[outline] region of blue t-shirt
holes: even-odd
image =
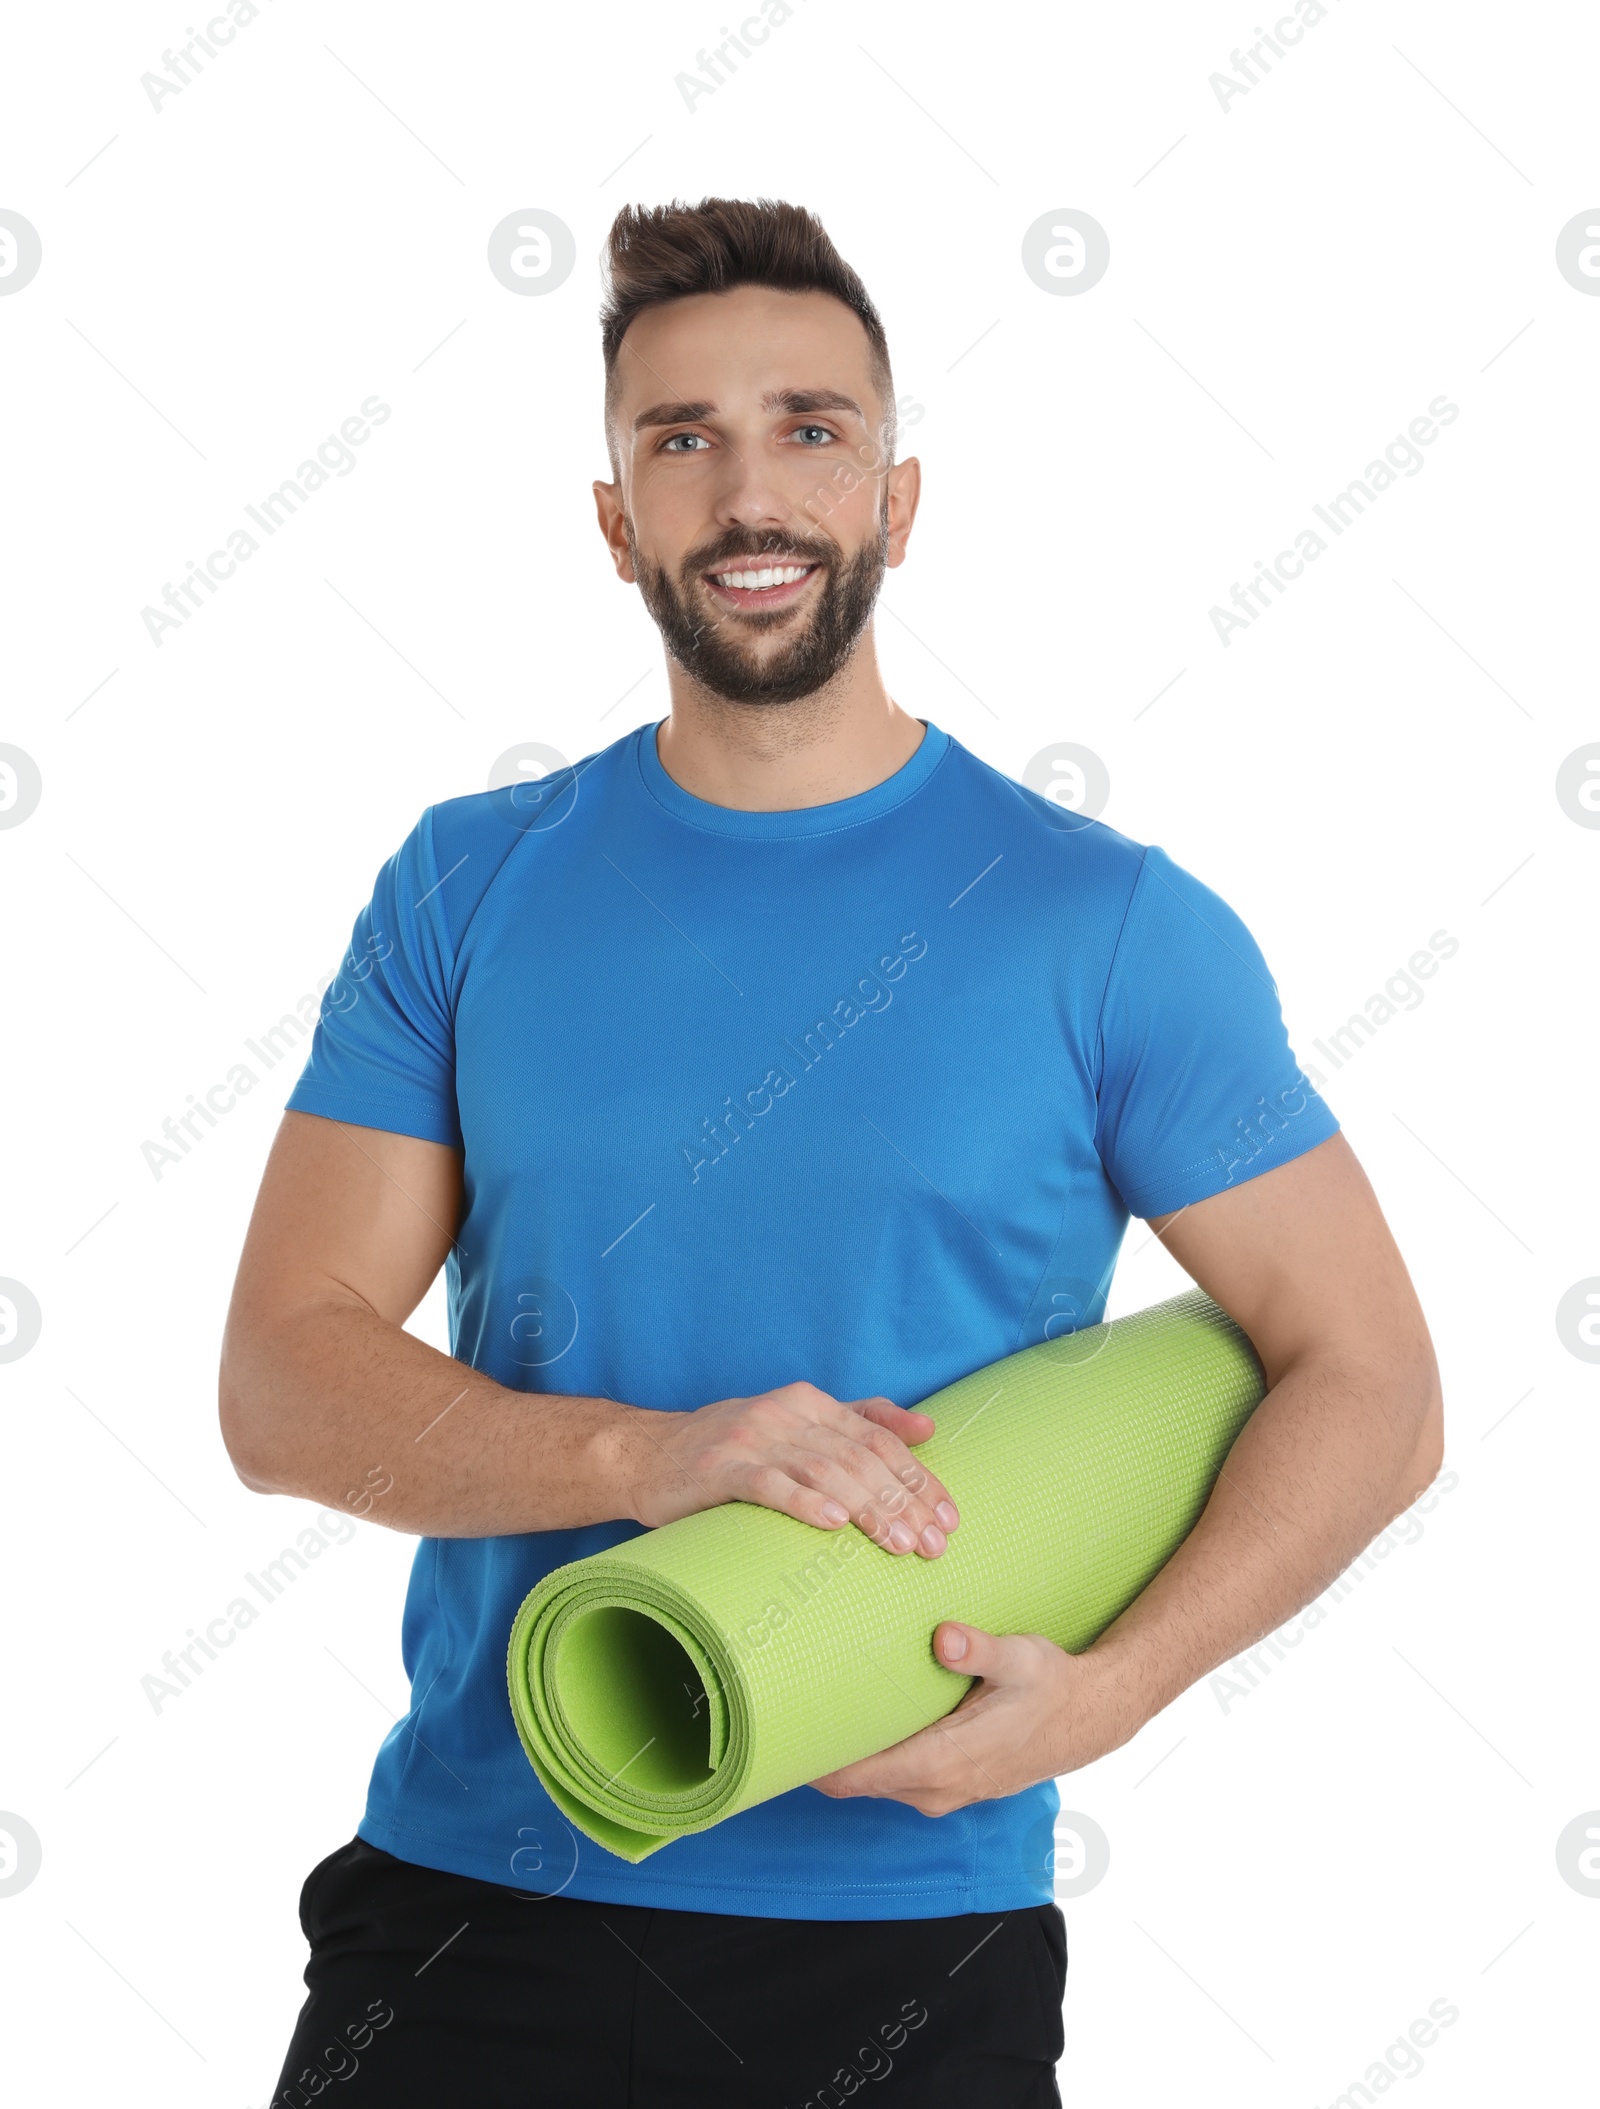
[[[430,806],[379,874],[288,1107],[462,1148],[465,1210],[447,1267],[452,1354],[508,1387],[611,1397],[667,1413],[804,1379],[845,1401],[878,1393],[910,1406],[982,1364],[1099,1319],[1129,1216],[1173,1211],[1297,1156],[1336,1132],[1338,1122],[1295,1063],[1262,952],[1230,907],[1172,860],[1015,783],[931,723],[910,760],[861,795],[787,812],[738,811],[699,800],[667,776],[650,725],[539,781]],[[401,1631],[412,1705],[379,1750],[360,1835],[405,1860],[503,1884],[609,1902],[800,1919],[886,1919],[1014,1910],[1050,1900],[1054,1782],[931,1818],[893,1799],[828,1797],[806,1784],[631,1865],[571,1829],[545,1794],[519,1745],[506,1689],[506,1643],[520,1601],[549,1569],[636,1536],[636,1522],[615,1519],[565,1531],[419,1541]]]

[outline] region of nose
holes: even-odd
[[[813,530],[810,522],[780,485],[758,447],[752,446],[737,456],[731,447],[724,451],[722,480],[713,503],[717,528],[765,536],[791,536],[806,540]]]

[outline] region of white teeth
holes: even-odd
[[[758,590],[766,589],[775,585],[791,583],[803,577],[812,567],[805,565],[767,567],[757,570],[732,571],[714,574],[717,582],[725,587]]]

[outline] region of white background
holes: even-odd
[[[628,200],[779,195],[815,208],[882,308],[925,496],[908,563],[888,578],[876,634],[891,694],[1014,776],[1053,741],[1086,744],[1110,770],[1109,822],[1176,857],[1238,908],[1273,966],[1297,1055],[1318,1069],[1416,1278],[1444,1368],[1451,1486],[1405,1543],[1241,1700],[1197,1685],[1125,1748],[1062,1785],[1112,1842],[1106,1878],[1072,1901],[1063,2094],[1074,2102],[1310,2105],[1340,2096],[1436,1998],[1460,2009],[1407,2087],[1452,2106],[1572,2098],[1600,1955],[1600,1899],[1561,1878],[1556,1837],[1600,1800],[1593,1636],[1597,1370],[1557,1337],[1558,1300],[1599,1271],[1591,1108],[1597,832],[1561,810],[1557,767],[1599,736],[1593,605],[1599,306],[1556,270],[1556,234],[1599,196],[1593,99],[1600,40],[1591,11],[1342,2],[1224,112],[1208,79],[1255,30],[1250,6],[1022,7],[941,21],[920,7],[809,0],[692,112],[674,80],[722,30],[713,1],[566,10],[273,3],[158,114],[142,85],[189,17],[144,1],[13,15],[6,39],[0,202],[39,229],[43,268],[0,308],[5,414],[5,739],[41,770],[39,809],[0,838],[12,1012],[1,1272],[38,1298],[41,1337],[0,1371],[7,1653],[0,1801],[43,1841],[38,1878],[0,1901],[0,1965],[22,2098],[221,2106],[265,2103],[301,1996],[297,1892],[308,1868],[354,1830],[375,1745],[405,1703],[398,1616],[412,1542],[363,1524],[158,1715],[139,1682],[315,1515],[238,1485],[214,1425],[218,1340],[245,1220],[297,1059],[286,1060],[157,1179],[142,1149],[336,966],[377,870],[428,802],[483,788],[496,756],[525,740],[580,758],[667,709],[658,638],[603,556],[588,485],[603,475],[597,260],[611,215]],[[356,459],[158,648],[140,615],[373,393],[393,409]],[[1208,615],[1442,393],[1461,414],[1267,613],[1222,645]],[[527,206],[561,216],[579,258],[564,287],[519,299],[486,269],[488,230]],[[1054,298],[1022,270],[1024,230],[1063,206],[1100,220],[1112,263],[1091,292]],[[1313,1050],[1441,928],[1460,950],[1337,1074]],[[1113,1316],[1185,1285],[1137,1222],[1112,1294]],[[445,1345],[441,1284],[413,1324]]]

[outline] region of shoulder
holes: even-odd
[[[1029,787],[985,761],[952,737],[948,757],[953,791],[966,807],[969,817],[981,823],[1005,851],[1045,879],[1068,887],[1078,903],[1120,913],[1128,908],[1147,857],[1161,858],[1161,852],[1065,802]]]
[[[431,866],[446,920],[457,944],[481,901],[510,863],[555,845],[582,803],[605,796],[637,735],[630,731],[607,747],[536,774],[533,770],[492,788],[441,800],[425,809],[411,835],[425,866]]]
[[[951,756],[964,822],[979,822],[972,830],[978,840],[991,839],[1023,882],[1023,892],[1052,918],[1064,912],[1075,939],[1095,938],[1101,963],[1123,983],[1172,981],[1175,988],[1201,974],[1218,975],[1229,987],[1242,978],[1276,991],[1251,929],[1231,903],[1164,847],[1139,839],[1011,778],[951,739]]]

